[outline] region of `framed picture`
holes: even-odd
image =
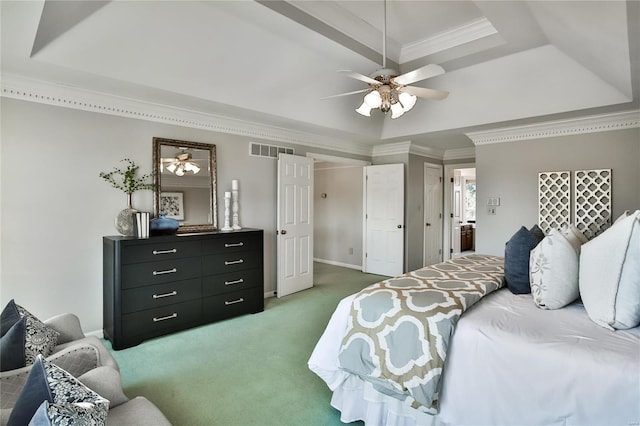
[[[184,220],[184,207],[183,192],[162,192],[160,196],[160,212],[166,213],[166,218],[172,218],[178,220]]]

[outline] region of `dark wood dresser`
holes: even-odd
[[[136,345],[144,340],[199,325],[243,314],[261,312],[264,308],[263,269],[263,230],[244,229],[237,231],[150,237],[145,239],[120,236],[103,237],[103,329],[105,338],[111,341],[113,348],[117,350]]]

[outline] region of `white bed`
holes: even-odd
[[[439,413],[432,415],[415,410],[397,399],[377,392],[369,383],[340,369],[338,358],[354,294],[340,302],[309,360],[309,368],[325,381],[333,393],[331,405],[340,411],[343,423],[362,420],[368,425],[573,425],[640,425],[640,326],[627,330],[611,331],[597,325],[589,319],[582,305],[578,303],[556,310],[542,310],[536,307],[530,295],[515,295],[505,288],[489,294],[470,308],[459,321],[452,339],[443,374]]]

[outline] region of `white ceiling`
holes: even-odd
[[[387,65],[406,72],[429,63],[439,63],[447,73],[413,85],[448,90],[451,96],[442,101],[419,100],[414,109],[395,121],[375,110],[369,119],[354,112],[361,102],[361,94],[320,101],[320,97],[367,88],[366,84],[335,72],[346,69],[367,75],[381,67],[383,1],[65,1],[2,1],[2,79],[17,77],[43,81],[256,123],[333,138],[340,141],[372,145],[401,141],[443,150],[473,146],[463,133],[508,125],[638,108],[640,69],[640,4],[636,1],[422,1],[387,0]]]

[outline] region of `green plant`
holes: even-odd
[[[156,186],[155,183],[148,183],[147,180],[153,176],[153,173],[147,174],[137,177],[136,176],[139,166],[130,159],[126,158],[120,161],[127,163],[126,168],[119,168],[115,167],[111,172],[100,172],[99,177],[110,183],[113,187],[122,191],[129,195],[138,190],[155,190]]]

